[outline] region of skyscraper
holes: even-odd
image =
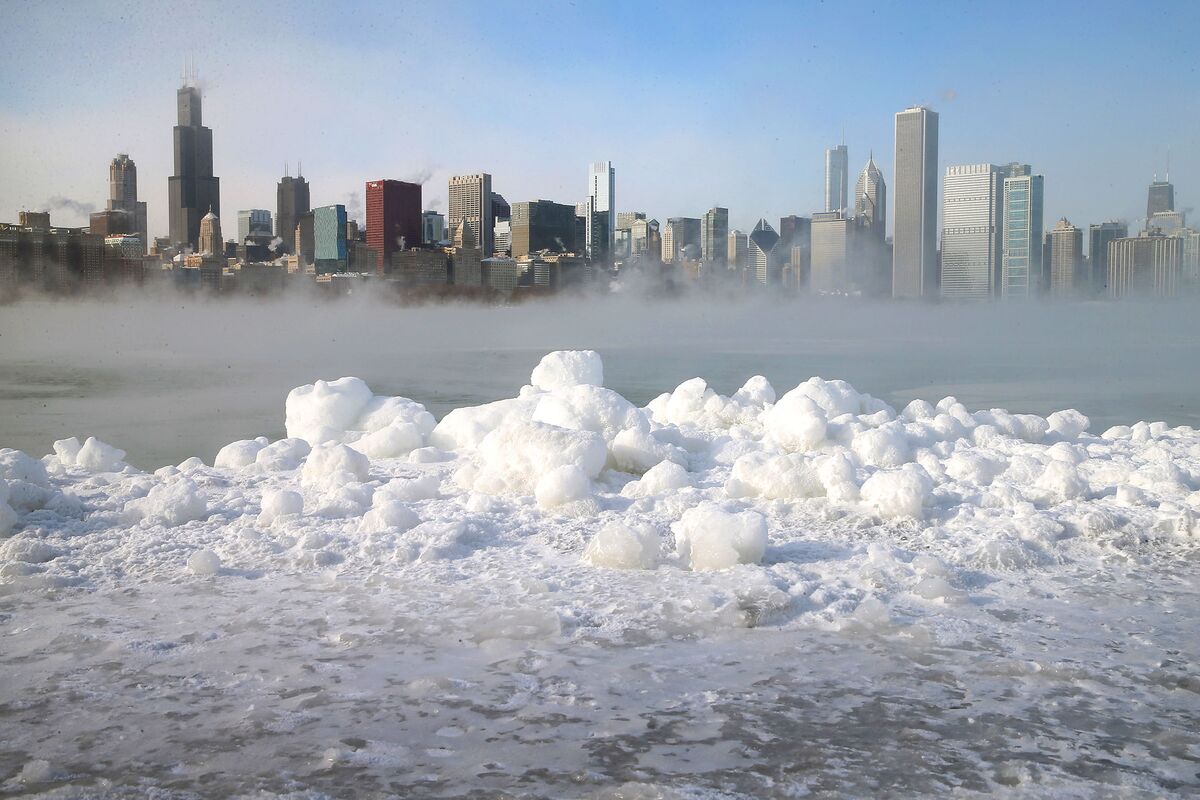
[[[730,268],[739,270],[745,268],[748,260],[748,236],[741,231],[733,230],[727,236],[727,263]]]
[[[942,297],[953,299],[987,299],[997,294],[1002,254],[1003,174],[1000,167],[990,164],[953,165],[947,168],[943,185],[943,222],[940,289]]]
[[[146,203],[138,201],[136,164],[126,154],[118,154],[110,164],[110,194],[106,210],[123,212],[130,215],[130,230],[141,238],[143,250],[148,246]]]
[[[366,182],[367,245],[377,253],[377,269],[380,275],[389,269],[392,253],[416,246],[422,242],[422,188],[420,184],[388,179],[380,179]],[[489,237],[491,220],[490,214],[487,218]]]
[[[238,211],[238,244],[243,244],[251,237],[258,238],[263,237],[270,238],[272,230],[272,222],[271,211],[264,209],[249,209]]]
[[[169,178],[169,220],[171,243],[177,246],[198,247],[200,221],[209,211],[220,217],[219,179],[213,175],[213,157],[212,130],[202,125],[201,96],[199,88],[185,84],[177,92],[177,124],[174,128],[174,175]]]
[[[1109,266],[1108,295],[1113,298],[1132,296],[1170,297],[1177,293],[1181,275],[1183,247],[1184,241],[1182,237],[1166,236],[1154,231],[1143,231],[1138,237],[1116,239],[1109,243]]]
[[[575,210],[573,206],[543,200],[513,203],[511,220],[512,256],[517,258],[544,250],[559,252],[574,252],[578,249],[575,240]]]
[[[843,144],[825,150],[825,212],[849,209],[850,205],[848,201],[848,154],[847,147]]]
[[[701,219],[695,218],[674,217],[669,219],[662,233],[662,262],[667,263],[700,258],[701,254]]]
[[[864,220],[863,224],[866,230],[882,242],[886,237],[886,220],[887,188],[881,172],[873,161],[873,153],[871,153],[867,164],[861,172],[856,183],[854,198],[854,215]]]
[[[1100,296],[1107,293],[1109,271],[1108,260],[1110,242],[1128,237],[1128,227],[1125,223],[1113,220],[1089,226],[1090,289],[1093,295]]]
[[[728,243],[728,209],[721,207],[709,208],[702,219],[701,243],[702,249],[702,260],[710,263],[723,265],[727,263]]]
[[[935,293],[937,282],[937,180],[938,158],[938,113],[922,107],[911,107],[895,115],[895,174],[893,184],[895,202],[893,242],[892,295],[898,298],[928,298]]]
[[[774,286],[779,284],[781,276],[780,263],[776,249],[780,236],[765,219],[761,218],[748,238],[748,248],[747,259],[750,278],[761,286]]]
[[[1000,292],[1003,299],[1031,298],[1042,292],[1044,280],[1042,258],[1043,230],[1043,176],[1033,174],[1029,165],[1013,163],[1001,168],[1005,175],[1003,182],[1003,243]]]
[[[1156,213],[1175,211],[1173,186],[1169,181],[1169,175],[1165,181],[1158,181],[1156,175],[1154,180],[1150,185],[1148,190],[1147,209],[1146,217],[1149,225],[1149,219]]]
[[[827,293],[845,291],[853,287],[854,282],[850,273],[852,267],[851,260],[853,255],[852,242],[854,227],[844,210],[813,213],[811,224],[811,252],[809,288],[812,293]]]
[[[586,216],[586,254],[595,261],[607,258],[612,251],[613,238],[616,225],[615,210],[615,171],[610,161],[592,162],[589,171],[589,192],[588,196],[589,212]]]
[[[338,204],[315,208],[312,213],[313,220],[314,266],[317,274],[343,272],[348,268],[349,256],[346,233],[347,225],[347,213],[344,205]]]
[[[278,183],[277,190],[276,236],[282,240],[281,251],[291,254],[294,250],[294,239],[296,226],[300,218],[310,212],[310,191],[308,182],[299,174],[295,177],[285,174]]]
[[[1082,230],[1071,224],[1066,218],[1061,218],[1050,233],[1051,248],[1049,269],[1050,279],[1050,291],[1053,296],[1060,298],[1074,297],[1084,284],[1082,272]]]
[[[494,233],[493,226],[491,175],[487,173],[451,177],[449,181],[449,206],[447,219],[448,229],[452,232],[456,231],[460,223],[465,220],[478,249],[483,253],[483,257],[491,257],[494,249],[493,238]]]
[[[425,210],[421,214],[422,224],[422,232],[421,243],[428,245],[436,245],[446,240],[445,221],[445,216],[437,211]]]
[[[198,229],[198,250],[201,255],[224,258],[224,246],[219,218],[215,213],[210,211],[200,221]]]

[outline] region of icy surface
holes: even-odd
[[[1086,416],[1070,408],[1044,418],[930,398],[897,410],[841,381],[815,378],[780,393],[759,375],[729,397],[693,378],[639,408],[605,387],[599,354],[580,350],[547,355],[515,398],[451,412],[439,423],[413,400],[378,396],[358,378],[314,382],[287,396],[285,440],[247,439],[222,447],[211,467],[194,458],[147,474],[125,464],[121,449],[94,439],[62,439],[44,459],[0,449],[0,782],[6,792],[53,796],[433,796],[624,797],[973,796],[1152,797],[1193,795],[1200,784],[1197,563],[1200,546],[1200,432],[1145,421],[1093,433]]]

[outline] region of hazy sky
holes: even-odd
[[[941,114],[941,172],[952,163],[1024,161],[1046,175],[1046,227],[1063,214],[1077,224],[1144,216],[1146,184],[1170,162],[1178,208],[1200,205],[1200,2],[1122,3],[764,3],[530,2],[364,3],[353,7],[327,2],[6,4],[0,44],[0,221],[15,221],[18,210],[51,208],[58,224],[85,225],[87,206],[105,206],[108,163],[117,152],[128,152],[138,165],[140,199],[148,201],[151,235],[165,235],[176,90],[185,56],[194,60],[204,91],[204,122],[214,130],[215,171],[221,179],[223,231],[234,234],[238,208],[275,208],[275,185],[286,162],[303,162],[315,205],[341,202],[360,217],[364,180],[380,177],[425,180],[424,206],[443,209],[449,175],[484,170],[510,202],[542,198],[574,203],[586,195],[588,162],[610,158],[616,167],[618,210],[645,210],[653,217],[698,216],[712,204],[730,207],[732,225],[748,230],[757,218],[822,210],[823,150],[845,138],[855,176],[871,150],[891,187],[894,112],[914,103],[928,104]]]

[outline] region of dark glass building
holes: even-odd
[[[367,245],[377,253],[377,270],[382,275],[391,261],[392,253],[416,246],[422,242],[422,205],[420,184],[387,179],[366,182]]]
[[[177,246],[187,245],[195,249],[198,244],[200,221],[210,210],[220,216],[219,179],[213,175],[212,130],[202,125],[201,96],[198,88],[184,85],[177,92],[177,124],[174,128],[174,175],[169,178],[169,218],[171,242]]]

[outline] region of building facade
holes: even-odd
[[[348,271],[349,267],[349,249],[347,239],[347,213],[344,205],[336,204],[313,209],[314,265],[317,274],[325,274]]]
[[[200,221],[210,211],[220,217],[219,179],[213,175],[213,154],[212,131],[202,124],[201,92],[197,87],[186,85],[177,91],[177,124],[174,128],[174,173],[168,180],[170,238],[175,247],[198,248]]]
[[[310,186],[301,174],[296,176],[284,175],[277,185],[276,235],[281,241],[281,250],[285,253],[293,253],[295,232],[298,221],[302,216],[310,212]]]
[[[700,258],[701,252],[701,219],[695,218],[674,217],[669,219],[662,233],[662,262],[667,263],[674,263],[686,260],[695,260]]]
[[[544,200],[512,204],[511,218],[512,256],[516,258],[545,250],[556,252],[580,252],[576,240],[576,215],[574,206]]]
[[[123,212],[131,216],[131,232],[140,237],[144,253],[148,246],[147,213],[146,203],[138,200],[137,177],[136,163],[126,154],[118,154],[110,164],[109,173],[110,194],[107,203],[107,210]]]
[[[1158,213],[1175,211],[1174,190],[1168,178],[1163,181],[1158,181],[1156,175],[1149,187],[1147,198],[1147,209],[1146,216],[1148,220]]]
[[[893,183],[894,210],[892,279],[892,296],[899,298],[929,298],[937,292],[937,186],[938,164],[938,114],[924,107],[911,107],[895,115],[895,173]]]
[[[1042,258],[1043,232],[1043,176],[1033,174],[1030,165],[1013,163],[1004,167],[1002,220],[1003,224],[1003,243],[1000,292],[1003,299],[1027,299],[1038,295],[1044,289],[1044,279]]]
[[[1114,240],[1128,238],[1128,226],[1123,222],[1112,220],[1110,221],[1089,225],[1088,249],[1090,293],[1094,296],[1103,296],[1108,294],[1108,284],[1109,270],[1108,266],[1109,244]]]
[[[871,153],[867,164],[860,173],[855,186],[854,203],[854,216],[864,220],[867,231],[881,242],[886,239],[887,205],[887,187],[881,172],[875,164]]]
[[[848,149],[843,143],[833,148],[825,149],[825,212],[847,210],[850,206],[848,195]]]
[[[781,282],[782,272],[780,261],[777,254],[779,235],[765,219],[760,219],[748,237],[747,248],[747,271],[749,281],[760,286],[776,286]]]
[[[606,260],[611,256],[616,225],[615,198],[615,170],[610,161],[592,162],[589,169],[588,210],[586,217],[586,255],[594,261]]]
[[[492,176],[486,172],[471,175],[455,176],[449,180],[449,206],[447,218],[448,230],[452,232],[458,228],[460,222],[466,222],[477,245],[487,256],[491,256],[493,251],[494,219],[492,208]]]
[[[943,185],[943,221],[940,293],[943,298],[963,300],[969,299],[980,300],[995,297],[1000,280],[1003,245],[1003,174],[1000,167],[990,164],[953,165],[947,168]]]
[[[1109,244],[1109,263],[1108,296],[1115,299],[1131,297],[1172,297],[1177,294],[1180,282],[1184,240],[1180,237],[1168,237],[1156,232],[1143,231],[1139,236],[1113,240]]]
[[[702,219],[701,230],[701,257],[704,262],[724,266],[727,260],[729,223],[728,222],[728,209],[721,207],[709,208]]]
[[[385,271],[393,253],[418,245],[423,239],[421,184],[389,179],[366,181],[366,213],[367,245],[377,253],[377,271],[381,274]]]
[[[817,294],[845,292],[852,287],[851,269],[853,225],[844,210],[813,213],[811,225],[811,254],[808,286],[810,291]]]
[[[272,216],[270,211],[265,209],[249,209],[238,211],[238,244],[245,244],[248,239],[258,240],[265,237],[269,240],[272,235]]]
[[[1071,224],[1066,218],[1062,218],[1048,234],[1051,243],[1049,269],[1050,292],[1053,297],[1064,299],[1073,298],[1087,291],[1089,281],[1083,273],[1083,230]]]

